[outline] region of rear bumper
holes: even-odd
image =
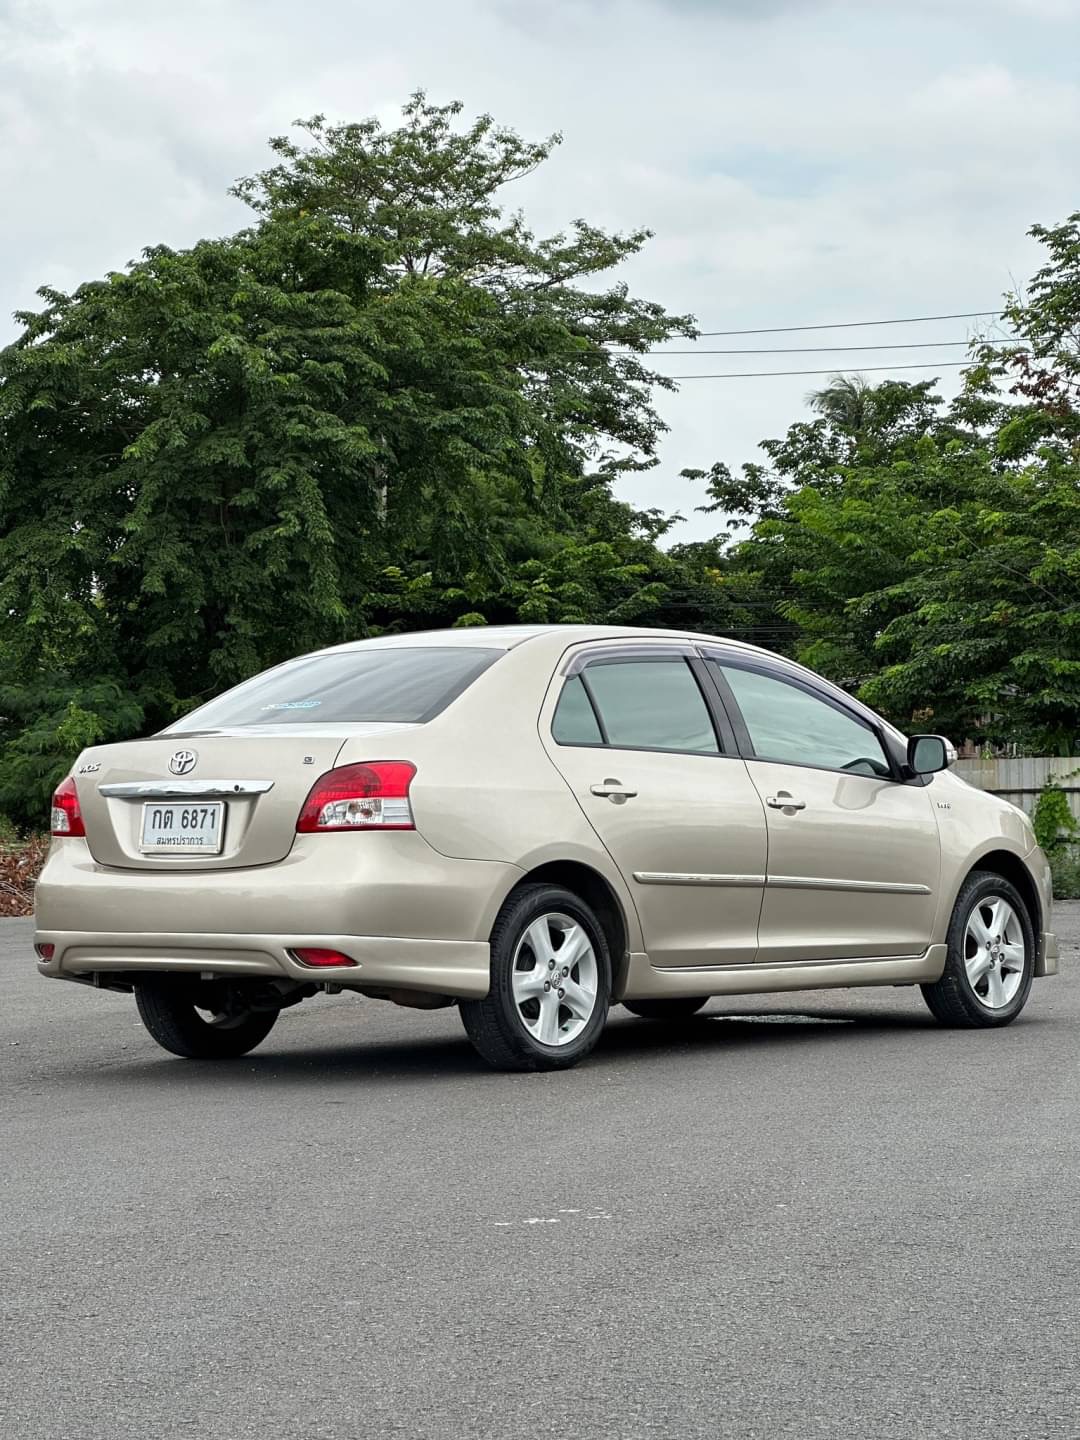
[[[518,867],[498,862],[454,859],[439,854],[416,832],[298,836],[289,856],[280,863],[258,867],[192,871],[179,866],[127,871],[96,864],[83,838],[55,840],[36,889],[37,944],[57,947],[50,960],[39,964],[44,975],[73,979],[125,971],[199,970],[361,986],[387,986],[461,996],[483,996],[489,985],[489,937],[497,912],[522,873]],[[339,949],[358,963],[347,967],[305,967],[288,952],[305,947]]]
[[[219,976],[284,979],[307,983],[414,990],[468,998],[481,998],[488,993],[490,972],[489,946],[486,942],[314,934],[224,934],[98,933],[37,930],[35,943],[55,946],[51,959],[38,962],[39,972],[47,977],[85,981],[98,974],[104,977],[166,972],[204,973]],[[309,967],[295,960],[291,952],[308,946],[337,949],[358,962],[353,966]]]

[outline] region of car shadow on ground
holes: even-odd
[[[473,1079],[496,1083],[537,1081],[543,1075],[557,1083],[561,1071],[508,1075],[490,1070],[473,1051],[464,1034],[418,1035],[413,1040],[365,1040],[360,1022],[355,1040],[343,1046],[340,1031],[316,1044],[278,1043],[272,1035],[264,1047],[234,1061],[183,1061],[157,1053],[145,1059],[121,1060],[83,1073],[87,1085],[113,1084],[120,1077],[145,1083],[167,1081],[171,1089],[221,1089],[272,1084],[304,1087],[362,1080],[391,1081],[404,1084]],[[879,1036],[931,1032],[916,1041],[946,1037],[954,1042],[959,1032],[944,1030],[930,1017],[908,1012],[805,1011],[713,1012],[672,1023],[614,1015],[593,1053],[574,1074],[592,1073],[631,1060],[636,1064],[664,1063],[697,1055],[719,1059],[755,1052],[782,1055],[800,1047],[851,1045]]]

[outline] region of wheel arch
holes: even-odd
[[[547,883],[561,886],[579,897],[595,914],[607,942],[612,968],[612,997],[621,995],[629,965],[630,931],[623,905],[611,884],[600,872],[578,860],[551,860],[526,871],[515,883],[510,896],[526,884]]]
[[[1008,881],[1017,889],[1026,904],[1037,946],[1044,922],[1042,901],[1034,876],[1022,857],[1009,850],[995,849],[980,856],[972,863],[962,878],[961,885],[976,871],[994,873]]]

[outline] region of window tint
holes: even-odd
[[[833,769],[847,769],[859,774],[888,776],[892,774],[885,753],[872,730],[854,717],[799,688],[774,677],[728,665],[718,667],[734,692],[758,758]]]
[[[453,647],[391,648],[337,652],[302,658],[255,677],[196,710],[169,729],[169,733],[242,726],[342,723],[373,721],[419,722],[432,718],[479,676],[504,651],[457,646]]]
[[[552,736],[558,743],[572,745],[588,745],[601,744],[603,738],[594,712],[580,675],[570,678],[565,684],[560,696],[552,722]]]
[[[718,754],[718,744],[709,713],[692,671],[682,659],[646,661],[623,661],[590,665],[584,673],[607,734],[610,746],[655,748]]]

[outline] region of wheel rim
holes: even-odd
[[[554,1049],[569,1044],[583,1032],[596,1010],[599,984],[599,971],[593,946],[582,924],[564,913],[548,913],[530,922],[515,948],[512,972],[512,995],[520,1022],[531,1037],[539,1043]]]
[[[1015,997],[1023,981],[1026,963],[1026,946],[1023,928],[1017,910],[1003,897],[991,895],[978,901],[971,911],[965,931],[965,965],[968,981],[977,1000],[988,1009],[999,1010],[1009,1005]]]

